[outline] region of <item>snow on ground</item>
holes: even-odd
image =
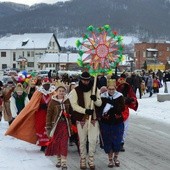
[[[4,136],[4,134],[7,128],[8,128],[8,124],[6,122],[2,121],[1,123],[0,121],[0,170],[29,170],[27,169],[36,170],[40,169],[43,170],[56,170],[56,168],[52,162],[51,163],[50,159],[46,158],[43,153],[39,151],[40,147],[28,143],[14,138],[9,136]]]
[[[138,115],[139,116],[148,118],[163,122],[170,124],[170,101],[160,102],[157,101],[157,94],[153,94],[153,96],[151,97],[149,97],[149,93],[146,93],[143,97],[142,95],[142,99],[139,99],[138,100],[139,106],[137,111],[136,112],[132,110],[129,112],[132,114]],[[170,96],[170,82],[167,83],[168,87],[168,92]],[[164,87],[163,87],[161,88],[160,89],[160,94],[164,94]],[[137,97],[139,98],[139,94],[137,91]]]
[[[43,153],[39,151],[40,147],[36,146],[14,138],[9,136],[4,136],[4,134],[7,128],[8,128],[8,124],[6,122],[2,121],[1,123],[0,121],[0,170],[12,170],[10,169],[17,170],[35,170],[39,169],[44,170],[55,170],[57,169],[50,159],[44,156],[44,153]],[[160,102],[157,101],[157,95],[155,94],[151,97],[150,98],[148,93],[147,93],[141,98],[143,99],[138,99],[139,105],[139,109],[135,112],[131,110],[131,114],[133,114],[137,116],[146,117],[152,119],[170,124],[170,101]],[[160,94],[164,92],[164,87],[163,86],[160,90]],[[168,84],[169,95],[170,93],[170,84]],[[138,94],[137,92],[137,96],[138,98]]]

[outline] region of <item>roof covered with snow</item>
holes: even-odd
[[[45,53],[41,58],[39,61],[39,63],[76,63],[78,58],[80,57],[78,53]],[[84,54],[83,57],[83,59],[88,56],[88,54]]]
[[[56,36],[52,33],[27,33],[23,34],[16,34],[5,36],[1,38],[0,39],[0,48],[1,50],[10,49],[42,49],[47,48],[52,37],[52,36]]]

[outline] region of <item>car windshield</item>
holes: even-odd
[[[39,74],[47,74],[49,72],[47,71],[40,71]]]

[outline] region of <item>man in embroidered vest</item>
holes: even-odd
[[[90,109],[92,99],[94,101],[94,105],[99,107],[102,103],[100,96],[100,92],[97,88],[94,96],[92,93],[93,82],[89,73],[87,72],[83,72],[80,77],[79,85],[76,88],[71,91],[70,96],[70,102],[73,109],[73,115],[71,116],[75,117],[78,131],[80,148],[80,169],[86,169],[86,156],[87,158],[86,143],[88,139],[89,144],[88,163],[91,170],[95,170],[94,159],[94,154],[99,133],[99,127],[97,119],[96,109],[94,107],[94,110]],[[88,129],[89,118],[90,114],[92,117],[89,128]]]

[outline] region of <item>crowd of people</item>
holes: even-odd
[[[90,170],[95,170],[95,152],[98,141],[100,141],[100,146],[104,151],[108,158],[108,167],[111,168],[115,166],[120,167],[119,152],[122,151],[126,151],[124,147],[128,128],[129,113],[129,109],[137,110],[138,106],[138,103],[136,95],[136,90],[140,86],[133,86],[132,82],[138,82],[142,83],[141,77],[135,76],[135,81],[132,73],[131,78],[129,75],[123,74],[115,79],[106,76],[102,74],[97,77],[97,85],[94,86],[95,78],[85,71],[80,76],[77,81],[70,81],[64,82],[63,79],[50,77],[39,78],[35,77],[30,78],[29,83],[26,85],[20,82],[10,82],[5,86],[1,85],[0,102],[2,108],[0,111],[0,119],[3,115],[5,121],[8,121],[9,127],[4,135],[9,135],[19,139],[39,146],[41,151],[45,152],[45,156],[56,156],[56,167],[60,167],[64,170],[67,170],[67,159],[69,143],[74,142],[77,146],[80,157],[80,169],[85,170],[89,166]]]

